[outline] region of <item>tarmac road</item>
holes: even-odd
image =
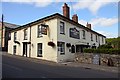
[[[29,57],[29,61],[27,57],[22,57],[11,55],[3,55],[2,58],[2,78],[118,78],[118,73],[108,72],[98,70],[88,69],[81,67],[74,67],[62,65],[55,63],[50,62],[46,62],[41,60],[37,62],[33,61],[35,59],[31,59],[31,61]]]

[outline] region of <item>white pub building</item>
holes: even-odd
[[[8,53],[15,55],[18,55],[23,56],[36,58],[43,59],[56,62],[64,62],[69,60],[74,60],[76,52],[77,53],[82,53],[84,48],[96,48],[101,45],[105,44],[105,36],[96,32],[92,30],[91,29],[91,24],[87,23],[85,27],[84,25],[78,23],[78,17],[75,13],[75,15],[73,15],[72,19],[68,18],[70,17],[69,8],[67,4],[65,3],[63,7],[63,15],[62,15],[58,13],[48,16],[30,23],[24,25],[14,29],[14,30],[11,31],[11,38],[8,42]]]

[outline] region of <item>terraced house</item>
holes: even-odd
[[[78,23],[78,18],[77,14],[73,15],[72,19],[70,19],[69,6],[65,3],[63,7],[63,15],[56,13],[54,14],[43,18],[30,23],[26,24],[15,29],[11,31],[11,40],[9,40],[8,44],[8,51],[10,54],[19,55],[23,56],[36,58],[48,60],[56,62],[61,62],[73,60],[75,56],[75,53],[82,53],[84,48],[96,48],[100,45],[105,44],[105,36],[96,32],[92,30],[91,29],[91,24],[87,23],[86,24],[85,26],[81,24]]]

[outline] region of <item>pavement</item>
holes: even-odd
[[[16,57],[24,60],[31,61],[36,63],[40,63],[54,66],[64,66],[77,67],[82,67],[86,69],[100,70],[109,72],[120,73],[120,68],[118,67],[114,67],[99,65],[93,64],[89,64],[74,62],[68,62],[58,63],[50,61],[37,59],[35,58],[31,58],[27,57],[25,58],[21,56],[18,56],[14,55],[14,56],[10,54],[8,54],[5,52],[3,52],[3,56],[4,55],[11,57],[9,56],[14,57]],[[26,58],[27,58],[27,59],[26,60]]]

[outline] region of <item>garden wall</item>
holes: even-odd
[[[83,63],[94,64],[108,66],[114,66],[118,67],[120,64],[120,55],[108,54],[97,54],[93,53],[95,54],[91,53],[76,53],[75,56],[75,61],[78,62]]]

